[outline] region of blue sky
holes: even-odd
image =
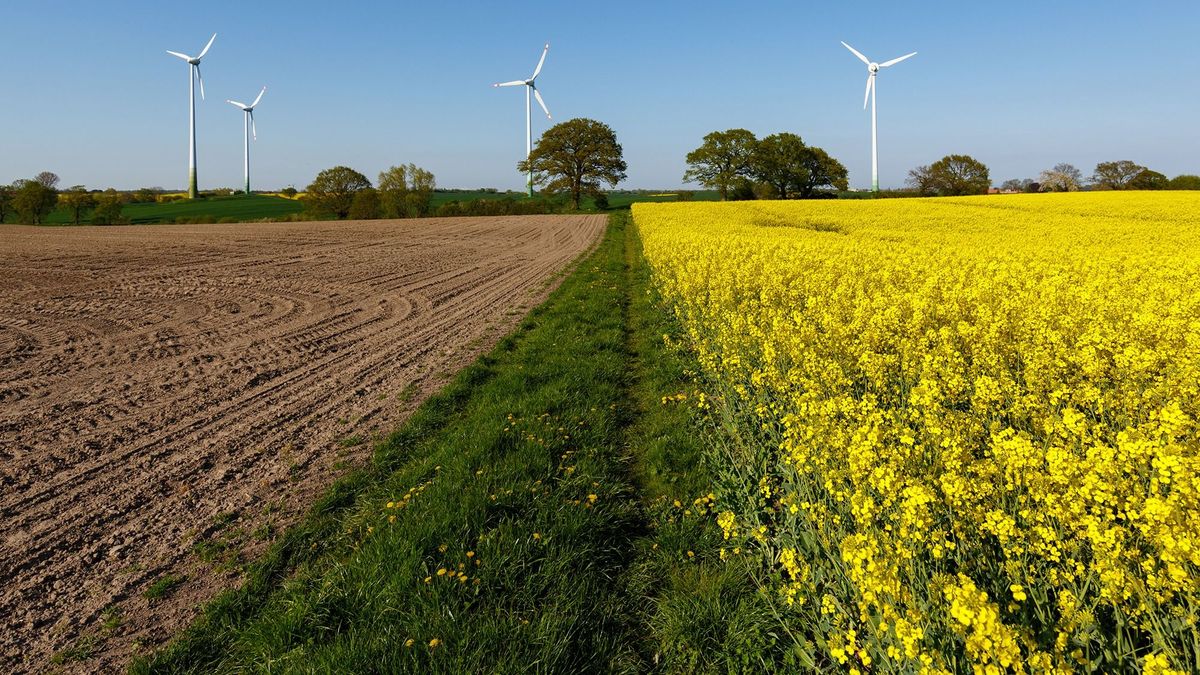
[[[870,184],[869,114],[861,109],[866,68],[837,43],[845,40],[878,62],[917,50],[919,55],[882,73],[879,80],[881,184],[899,187],[908,169],[952,153],[969,153],[990,165],[994,181],[1031,176],[1058,162],[1071,162],[1088,174],[1099,160],[1131,159],[1167,174],[1200,173],[1200,48],[1196,48],[1200,2],[800,3],[793,1],[746,4],[723,2],[654,3],[162,2],[5,2],[0,29],[0,183],[52,169],[69,185],[183,188],[187,175],[187,68],[164,49],[196,54],[214,31],[219,36],[202,66],[209,99],[197,103],[200,188],[241,185],[242,115],[224,99],[250,100],[264,83],[270,87],[256,115],[260,139],[251,148],[255,188],[304,187],[323,168],[346,163],[373,178],[389,165],[411,162],[434,171],[440,186],[518,188],[524,184],[514,165],[524,154],[524,97],[519,88],[493,90],[491,82],[527,77],[546,40],[552,45],[539,86],[556,121],[590,116],[614,127],[629,163],[627,187],[668,188],[680,186],[685,156],[708,131],[744,126],[759,135],[788,130],[829,151],[849,168],[852,186]],[[535,138],[549,123],[535,115]]]

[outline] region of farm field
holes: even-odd
[[[235,582],[241,559],[255,556],[341,473],[368,457],[372,439],[397,425],[433,390],[517,324],[521,314],[546,295],[554,276],[596,241],[605,224],[601,216],[536,216],[532,217],[146,227],[4,228],[0,263],[6,274],[0,297],[0,506],[6,529],[0,544],[0,664],[7,670],[43,670],[53,654],[75,645],[77,659],[93,670],[119,668],[134,650],[159,642],[195,617],[195,605]],[[102,649],[76,642],[83,628],[104,624],[109,632]]]
[[[300,212],[304,206],[298,201],[277,196],[252,194],[214,197],[191,201],[185,200],[163,203],[148,202],[127,204],[123,209],[122,217],[135,224],[172,223],[178,218],[211,217],[214,221],[224,219],[234,219],[240,223],[269,218],[281,218]],[[64,208],[59,208],[48,217],[47,224],[68,224],[72,222],[70,213]]]
[[[775,600],[792,665],[801,669],[945,672],[1196,672],[1200,667],[1197,607],[1200,591],[1200,197],[1189,193],[1095,193],[855,202],[634,205],[633,213],[657,287],[696,351],[711,409],[729,438],[710,448],[718,522],[726,540],[721,557],[739,558]]]

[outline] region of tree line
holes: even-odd
[[[848,188],[846,168],[823,149],[805,144],[799,135],[786,132],[777,133],[760,139],[746,129],[736,128],[707,134],[699,147],[686,155],[687,168],[683,177],[684,182],[695,182],[719,192],[722,200],[810,198],[828,196]]]
[[[44,171],[29,179],[20,179],[8,185],[0,184],[0,223],[5,222],[12,215],[18,223],[41,225],[54,210],[60,206],[64,207],[72,217],[72,222],[77,225],[90,216],[91,224],[114,224],[122,222],[122,208],[129,199],[128,195],[111,188],[101,192],[88,190],[82,185],[75,185],[63,190],[58,189],[60,178],[54,172]]]
[[[410,163],[390,167],[378,175],[377,187],[363,174],[351,168],[340,165],[321,171],[307,188],[302,199],[306,213],[312,216],[359,220],[385,218],[425,217],[431,214],[433,197],[436,183],[433,173]]]
[[[1000,186],[1002,191],[1021,192],[1061,192],[1083,190],[1200,190],[1200,176],[1185,174],[1169,179],[1163,174],[1129,160],[1098,162],[1090,178],[1085,178],[1079,169],[1068,163],[1061,163],[1041,172],[1037,178],[1009,179]]]

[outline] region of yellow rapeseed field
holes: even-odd
[[[1027,672],[1200,671],[1200,274],[1200,193],[1110,193],[901,200],[635,204],[633,212],[658,289],[679,318],[702,365],[713,411],[729,441],[710,456],[721,465],[715,510],[725,535],[770,587],[787,633],[823,667],[846,671]]]

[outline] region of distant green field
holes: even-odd
[[[193,201],[182,200],[168,203],[135,203],[126,205],[121,214],[131,222],[139,224],[173,222],[178,218],[193,218],[209,216],[216,220],[231,218],[240,221],[249,221],[267,218],[277,218],[300,212],[303,208],[300,202],[280,197],[253,194],[206,198]],[[47,220],[47,224],[67,224],[72,222],[70,214],[66,209],[58,208]]]
[[[271,195],[251,194],[204,198],[193,201],[182,200],[168,203],[133,203],[125,206],[122,215],[133,224],[171,223],[180,218],[210,218],[215,221],[229,218],[239,222],[284,217],[303,211],[302,202]],[[652,193],[616,191],[609,193],[609,209],[626,209],[634,202],[671,202],[679,200],[676,192]],[[464,202],[482,199],[523,199],[523,193],[509,193],[479,190],[475,191],[435,192],[433,199],[433,208],[452,201]],[[63,225],[72,223],[71,214],[64,208],[59,207],[46,219],[47,225]],[[718,199],[716,191],[693,191],[691,198],[696,201],[712,201]],[[584,199],[581,210],[590,212],[597,210],[592,199]],[[82,220],[85,225],[89,219],[86,214]]]

